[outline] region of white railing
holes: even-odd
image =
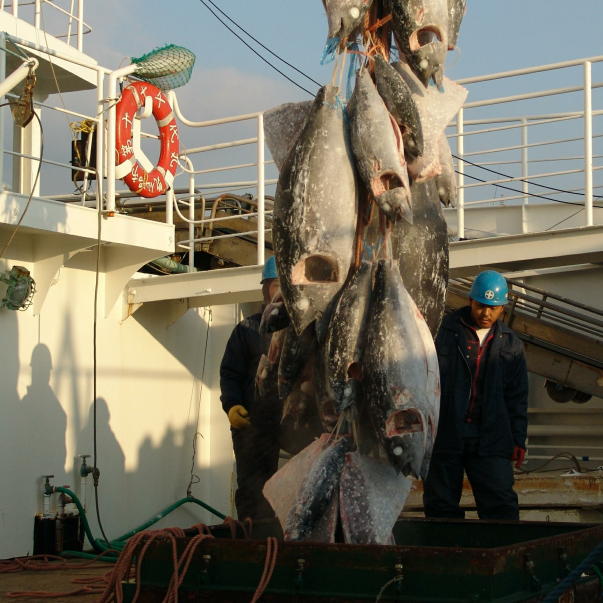
[[[83,36],[91,32],[91,27],[84,20],[84,0],[65,0],[61,2],[49,0],[0,0],[0,10],[10,12],[14,17],[30,21],[36,29],[45,31],[57,38],[64,38],[68,44],[75,47],[83,53]]]
[[[594,165],[594,160],[603,157],[601,153],[593,154],[593,142],[603,138],[603,128],[593,129],[593,124],[603,113],[601,101],[593,108],[593,92],[603,87],[603,81],[593,82],[593,65],[603,64],[603,56],[459,80],[459,83],[469,88],[469,98],[472,99],[474,90],[486,98],[468,101],[460,112],[449,136],[456,159],[459,189],[459,197],[456,212],[458,238],[465,238],[466,208],[496,205],[521,205],[525,208],[530,203],[555,202],[584,207],[583,226],[594,225],[595,193],[602,186],[595,184],[594,177],[603,165]],[[579,78],[579,84],[552,88],[547,85],[552,77],[555,85],[573,78]],[[523,91],[528,83],[536,83],[537,90]],[[524,218],[521,231],[526,233],[530,226]],[[486,85],[495,91],[490,95],[482,90]],[[515,89],[523,90],[515,94],[508,94]],[[538,133],[546,129],[546,137]],[[554,169],[540,167],[549,165]]]
[[[464,239],[468,217],[473,208],[502,207],[532,208],[546,201],[553,203],[571,198],[572,208],[584,213],[583,226],[593,225],[602,211],[594,201],[603,184],[597,178],[603,166],[595,163],[603,157],[603,149],[594,147],[603,139],[603,105],[599,92],[603,87],[602,78],[593,80],[593,67],[603,66],[603,56],[586,59],[462,80],[469,89],[471,99],[460,112],[450,134],[451,147],[455,156],[460,189],[458,206],[455,211],[456,234]],[[193,267],[195,248],[232,236],[252,236],[257,243],[257,254],[251,260],[260,265],[264,262],[266,235],[270,231],[271,211],[264,201],[273,193],[277,175],[274,162],[265,160],[263,114],[258,112],[215,120],[193,121],[184,116],[176,92],[169,92],[169,99],[181,128],[181,140],[192,141],[180,154],[180,166],[171,191],[153,200],[142,200],[117,183],[115,177],[115,105],[118,98],[118,84],[134,70],[132,66],[113,71],[87,64],[67,55],[52,51],[53,56],[93,70],[97,81],[96,108],[92,114],[64,106],[37,103],[38,109],[92,122],[96,126],[96,168],[76,168],[96,178],[96,195],[83,191],[79,195],[46,195],[50,198],[100,207],[104,212],[127,211],[135,203],[164,208],[166,222],[173,225],[175,212],[179,221],[188,225],[187,237],[177,246],[189,252],[188,263]],[[247,192],[253,197],[253,208],[230,215],[218,215],[210,210],[210,195]],[[35,168],[36,153],[14,149],[4,149],[24,165],[29,161]],[[249,229],[238,227],[238,232],[223,232],[228,220],[249,220]],[[68,161],[46,156],[44,166],[72,170]],[[579,85],[561,77],[582,70]],[[552,88],[545,77],[552,75],[562,87]],[[519,231],[527,232],[532,226],[526,218]],[[142,132],[143,139],[158,139],[156,135]],[[62,94],[61,103],[69,96]],[[0,8],[8,7],[0,0]],[[18,42],[27,49],[27,42]]]

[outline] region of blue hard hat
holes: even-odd
[[[488,306],[498,306],[505,305],[508,301],[508,287],[506,279],[496,271],[488,270],[480,273],[475,279],[470,290],[469,297],[474,300]]]
[[[263,266],[261,283],[268,279],[274,279],[278,278],[278,274],[277,270],[275,257],[271,255],[265,262],[264,266]]]

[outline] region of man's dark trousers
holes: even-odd
[[[274,514],[272,508],[262,494],[262,489],[265,483],[276,471],[278,464],[279,446],[273,431],[263,429],[259,430],[253,424],[245,428],[231,431],[236,464],[238,489],[235,494],[235,503],[239,520],[248,517],[255,519],[273,518]]]
[[[463,438],[463,453],[438,453],[437,462],[432,463],[428,477],[424,484],[424,503],[426,516],[437,518],[464,518],[464,511],[458,507],[462,492],[463,473],[466,472],[474,494],[479,518],[484,519],[519,520],[518,497],[512,488],[514,481],[512,465],[508,458],[497,456],[478,456],[479,438]]]

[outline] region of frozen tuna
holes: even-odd
[[[375,74],[377,89],[388,110],[397,123],[402,134],[404,145],[404,151],[407,157],[415,158],[423,153],[423,138],[420,115],[413,98],[412,91],[396,69],[378,54],[375,58]]]
[[[364,261],[348,281],[344,287],[330,321],[325,342],[325,356],[327,384],[339,412],[350,406],[356,399],[361,369],[360,365],[363,330],[366,320],[372,285],[371,279],[372,265]]]
[[[328,27],[329,25],[328,39],[333,40],[337,39],[340,45],[344,45],[347,40],[357,33],[364,19],[366,14],[372,3],[372,0],[323,0],[323,4],[328,18]]]
[[[402,510],[412,484],[411,480],[398,473],[387,461],[370,457],[355,451],[346,454],[344,466],[340,480],[340,490],[339,499],[341,522],[345,542],[353,544],[393,544],[392,529]]]
[[[284,399],[290,394],[301,372],[313,350],[316,348],[316,341],[314,329],[311,327],[306,328],[302,335],[297,335],[292,327],[287,328],[278,369],[278,389],[280,397]]]
[[[413,202],[413,225],[401,221],[394,226],[391,234],[392,256],[398,263],[405,287],[424,317],[433,336],[435,337],[444,313],[449,267],[448,238],[447,226],[439,199],[436,178],[421,183],[415,182],[411,187]]]
[[[355,88],[349,104],[351,139],[352,147],[358,169],[364,183],[385,215],[394,220],[402,218],[412,222],[412,215],[408,174],[404,155],[402,135],[396,121],[392,118],[378,92],[367,69],[362,67],[358,75]]]
[[[281,288],[289,316],[297,333],[301,334],[310,323],[320,317],[347,277],[352,258],[357,208],[357,198],[355,174],[348,142],[342,107],[335,87],[326,86],[319,91],[306,122],[281,171],[275,198],[273,222],[273,236]]]
[[[363,375],[364,403],[376,437],[393,466],[405,475],[426,478],[433,438],[436,430],[439,412],[439,373],[436,351],[430,332],[422,316],[404,286],[397,266],[391,266],[389,262],[381,260],[377,266],[367,328],[366,346],[363,361]]]
[[[449,23],[448,0],[388,0],[392,11],[392,26],[398,47],[410,66],[425,86],[433,79],[437,86],[441,86],[444,73],[444,66],[448,45],[448,33]]]
[[[295,541],[307,540],[323,517],[334,495],[338,492],[340,478],[344,463],[345,455],[350,449],[350,441],[346,438],[341,438],[331,443],[328,443],[311,467],[297,495],[295,503],[289,511],[284,527],[284,540]]]

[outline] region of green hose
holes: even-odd
[[[197,498],[191,497],[186,497],[172,504],[140,526],[115,539],[112,543],[118,544],[128,539],[137,533],[146,529],[157,522],[182,505],[189,502],[196,504],[223,520],[227,517],[226,516]]]
[[[181,273],[198,272],[197,268],[182,264],[173,260],[168,256],[160,257],[148,263],[152,264],[170,273]]]
[[[105,561],[113,563],[117,561],[118,557],[111,555],[104,555],[101,559],[98,554],[93,554],[80,551],[65,550],[60,553],[62,557],[75,558],[80,558],[88,560],[94,560]]]
[[[101,539],[95,539],[92,533],[87,519],[86,512],[76,494],[67,488],[63,487],[55,487],[53,491],[62,493],[69,496],[79,511],[87,538],[95,552],[100,553],[112,549],[121,551],[124,547],[127,540],[136,534],[146,529],[168,515],[173,511],[186,503],[191,503],[196,504],[223,520],[227,517],[226,516],[201,500],[193,497],[189,497],[183,498],[165,508],[153,517],[138,527],[111,541],[107,542]],[[73,551],[66,551],[65,553],[76,553]],[[93,558],[96,556],[86,557],[87,558]],[[84,553],[78,553],[82,555],[87,555]]]

